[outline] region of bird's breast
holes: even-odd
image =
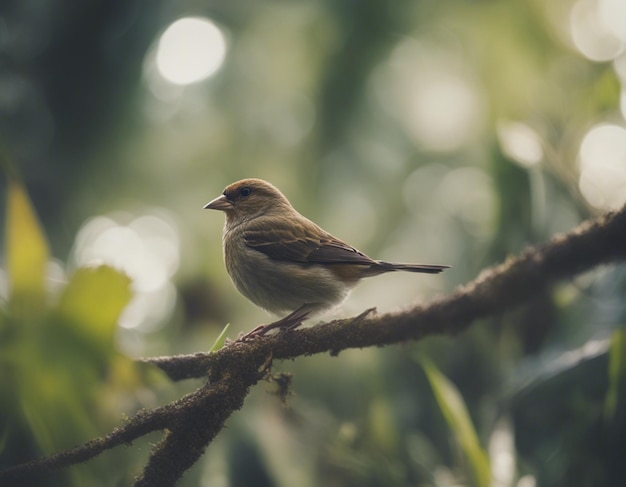
[[[235,286],[244,296],[257,305],[274,313],[279,314],[293,311],[304,304],[314,304],[318,311],[330,308],[344,300],[357,280],[352,281],[347,275],[343,278],[330,268],[319,264],[309,264],[272,259],[263,253],[247,246],[244,239],[234,235],[224,234],[224,255],[226,268]],[[349,273],[348,268],[339,272]]]

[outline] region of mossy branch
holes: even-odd
[[[334,356],[344,349],[387,345],[412,340],[419,340],[430,335],[454,335],[467,329],[474,320],[502,313],[532,298],[555,283],[601,265],[626,260],[626,208],[586,222],[567,234],[557,236],[545,245],[529,248],[519,255],[481,273],[477,279],[459,288],[448,296],[398,312],[378,315],[369,310],[354,318],[340,320],[243,342],[233,342],[216,352],[143,359],[163,370],[173,381],[208,376],[208,382],[197,390],[168,405],[148,411],[141,411],[123,426],[102,437],[70,450],[0,471],[0,479],[23,477],[83,462],[120,444],[126,444],[154,430],[165,430],[164,437],[154,449],[141,475],[135,482],[136,486],[172,486],[198,459],[232,413],[241,408],[250,388],[267,375],[273,361],[327,352]]]

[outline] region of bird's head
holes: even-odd
[[[228,185],[221,195],[204,206],[205,209],[213,209],[225,212],[227,221],[233,223],[276,212],[281,213],[292,209],[291,205],[282,193],[273,185],[263,180],[250,178],[241,180]]]

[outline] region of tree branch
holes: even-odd
[[[503,312],[530,299],[557,281],[569,278],[600,265],[626,259],[626,208],[583,223],[568,234],[556,236],[548,244],[527,249],[518,257],[510,258],[502,264],[482,272],[478,278],[445,297],[395,313],[376,316],[369,310],[354,318],[333,321],[312,327],[255,339],[248,342],[233,342],[217,352],[143,359],[162,369],[173,380],[208,376],[209,382],[197,390],[168,405],[149,411],[141,411],[125,425],[107,435],[70,450],[1,471],[0,478],[13,478],[80,463],[122,443],[128,443],[152,431],[167,430],[162,440],[155,448],[143,472],[136,482],[136,486],[171,486],[195,463],[232,413],[240,408],[250,388],[266,375],[273,361],[326,352],[336,355],[344,349],[386,345],[411,340],[418,340],[430,335],[455,334],[464,331],[474,320]]]
[[[465,330],[474,320],[503,312],[532,298],[557,281],[569,278],[600,265],[626,259],[626,206],[618,212],[611,212],[599,218],[585,222],[567,234],[557,235],[547,244],[526,249],[519,257],[511,257],[502,264],[483,271],[475,280],[459,288],[450,295],[403,311],[375,316],[366,312],[354,318],[338,320],[289,333],[283,333],[246,343],[235,343],[212,354],[203,353],[143,359],[162,369],[173,380],[207,376],[218,378],[222,370],[230,370],[254,351],[266,356],[271,354],[274,359],[291,359],[299,356],[327,352],[336,355],[343,349],[385,345],[410,340],[418,340],[428,335],[455,334]]]

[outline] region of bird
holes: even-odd
[[[451,266],[445,265],[407,264],[375,260],[331,234],[298,212],[278,188],[263,179],[249,178],[234,182],[226,187],[223,193],[205,205],[204,209],[218,210],[226,213],[222,237],[225,267],[234,285],[242,295],[256,305],[276,315],[288,314],[274,323],[260,325],[242,337],[243,341],[264,335],[272,329],[293,330],[310,316],[332,308],[344,301],[361,279],[395,271],[405,271],[417,273],[437,274]]]

